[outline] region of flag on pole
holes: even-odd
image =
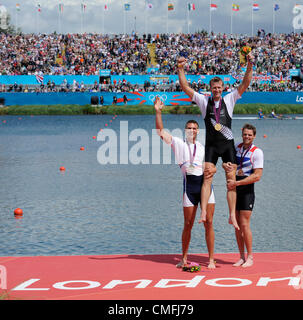
[[[62,13],[63,13],[63,4],[61,3],[59,3],[59,12]]]
[[[239,5],[235,4],[232,4],[232,10],[235,11],[239,11],[240,8]]]
[[[148,9],[152,9],[153,7],[152,3],[147,3],[146,8]]]
[[[37,7],[38,12],[41,12],[41,6],[38,2]]]
[[[217,5],[216,4],[212,4],[211,2],[210,6],[210,10],[213,11],[217,10]]]
[[[275,4],[274,7],[274,11],[276,11],[280,9],[279,5],[277,4]]]
[[[86,4],[82,3],[81,4],[81,8],[82,12],[85,12],[86,10]]]
[[[174,10],[174,5],[171,3],[169,3],[168,6],[168,11]]]
[[[20,11],[20,4],[18,2],[16,5],[16,10],[19,11]]]
[[[131,7],[129,3],[125,3],[127,4],[124,4],[124,7],[125,11],[130,11],[131,9]]]
[[[105,4],[104,7],[104,11],[108,11],[109,10],[107,4]]]
[[[195,10],[195,4],[193,3],[188,3],[188,11],[192,11]]]
[[[255,3],[254,3],[252,7],[253,11],[258,11],[259,9],[259,5]]]

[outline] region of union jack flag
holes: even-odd
[[[39,84],[42,84],[44,79],[44,76],[42,75],[36,75],[36,79]]]

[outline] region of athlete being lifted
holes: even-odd
[[[236,155],[231,127],[234,107],[237,101],[248,87],[252,79],[253,63],[253,56],[251,52],[247,55],[247,68],[242,82],[237,89],[226,95],[222,99],[222,93],[224,89],[224,84],[221,78],[217,77],[212,78],[210,82],[210,88],[212,96],[208,97],[193,90],[188,83],[184,71],[184,67],[188,60],[181,56],[177,62],[179,81],[183,91],[198,105],[200,109],[205,122],[206,133],[205,150],[205,169],[216,166],[218,158],[221,157],[223,162],[229,162],[233,164],[234,169],[230,172],[225,171],[226,176],[226,180],[236,180]],[[201,215],[199,223],[206,220],[206,206],[211,193],[211,188],[213,177],[205,178],[201,192]],[[236,191],[232,189],[227,191],[227,198],[229,209],[229,223],[233,225],[236,229],[239,229],[236,217],[235,209],[236,205]]]

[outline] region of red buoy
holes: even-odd
[[[86,149],[84,147],[80,147],[81,152],[82,151]]]
[[[21,208],[17,208],[14,210],[14,214],[18,216],[22,216],[23,214],[23,210]]]
[[[65,171],[66,170],[64,166],[61,166],[60,169],[60,171]]]
[[[298,150],[301,149],[301,145],[298,145],[297,148]]]
[[[96,139],[96,136],[91,137],[94,139]]]
[[[267,135],[265,134],[262,136],[265,138],[267,138]]]

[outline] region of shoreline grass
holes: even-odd
[[[0,115],[97,115],[115,114],[122,115],[145,115],[154,114],[154,107],[150,105],[114,105],[108,106],[74,105],[46,105],[42,106],[36,105],[25,105],[23,106],[7,106],[0,108]],[[262,108],[264,114],[270,114],[273,108],[276,114],[303,114],[303,106],[296,104],[260,104],[252,103],[250,104],[237,104],[234,110],[234,114],[256,115],[259,109]],[[198,105],[181,105],[179,106],[164,106],[162,113],[165,114],[201,114]]]

